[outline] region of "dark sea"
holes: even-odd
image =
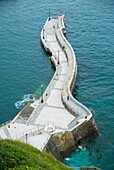
[[[27,102],[42,83],[47,86],[53,76],[54,70],[49,58],[42,47],[40,41],[40,32],[49,14],[49,9],[52,16],[65,13],[66,19],[67,38],[73,47],[75,52],[78,65],[78,73],[74,91],[74,97],[91,109],[94,115],[94,118],[99,128],[100,132],[99,137],[91,140],[80,149],[73,153],[67,158],[63,162],[70,167],[88,166],[96,166],[104,170],[114,170],[114,0],[55,0],[57,1],[49,0],[42,1],[36,0],[0,0],[0,124],[13,119],[23,106]],[[16,105],[17,101],[21,105]]]

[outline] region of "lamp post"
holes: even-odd
[[[43,84],[41,84],[41,103],[43,103]]]
[[[60,64],[59,59],[59,49],[58,52],[58,60],[57,64],[59,65]]]

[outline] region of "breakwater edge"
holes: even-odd
[[[28,143],[36,147],[41,150],[45,150],[48,152],[53,154],[57,159],[62,160],[67,156],[73,151],[75,150],[78,145],[80,145],[90,138],[98,134],[98,129],[92,117],[92,112],[83,105],[73,98],[72,93],[73,88],[77,72],[77,68],[74,51],[71,46],[65,38],[64,35],[66,32],[64,24],[65,16],[63,15],[55,18],[48,18],[44,27],[41,33],[41,40],[44,47],[46,51],[51,53],[51,59],[56,68],[55,74],[52,79],[44,93],[38,102],[31,102],[9,123],[4,126],[0,128],[0,137],[4,139],[8,138],[9,139],[15,139],[23,141]]]

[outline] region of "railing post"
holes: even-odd
[[[43,103],[43,84],[41,84],[41,103]]]
[[[60,64],[59,57],[59,48],[58,51],[58,60],[57,64],[59,65]]]
[[[25,135],[26,143],[27,143],[28,136],[27,132]]]
[[[49,10],[49,21],[50,19],[50,8]]]

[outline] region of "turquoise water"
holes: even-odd
[[[16,102],[21,100],[29,94],[32,95],[41,84],[41,83],[48,84],[54,72],[53,67],[47,55],[40,44],[40,32],[48,15],[48,10],[51,9],[51,15],[55,15],[63,13],[66,14],[67,20],[66,26],[67,30],[67,37],[74,49],[76,54],[78,65],[78,74],[74,92],[74,96],[88,107],[92,109],[94,113],[94,117],[101,132],[99,137],[88,142],[85,146],[85,150],[80,150],[80,149],[71,155],[65,161],[66,165],[76,167],[82,165],[92,165],[97,166],[105,170],[114,170],[114,158],[113,154],[114,150],[114,80],[114,69],[113,71],[114,63],[114,0],[70,0],[44,1],[46,2],[31,0],[14,0],[0,0],[0,123],[6,122],[14,117],[19,111],[15,106]]]

